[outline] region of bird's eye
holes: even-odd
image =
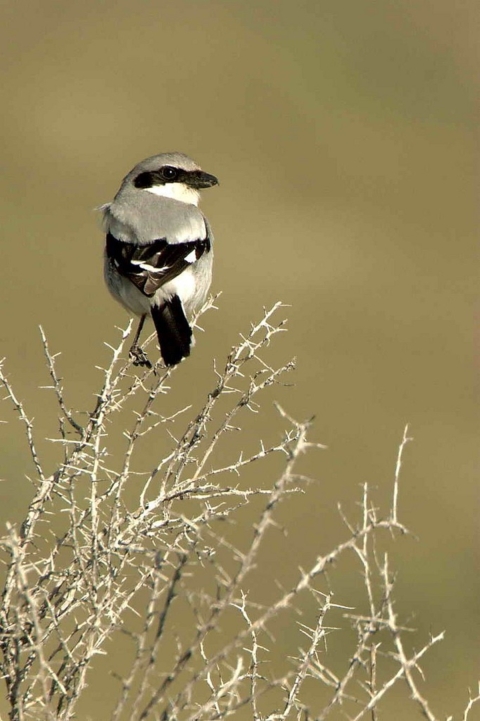
[[[177,169],[173,167],[169,166],[165,166],[161,168],[161,174],[164,179],[168,181],[173,181],[177,177],[178,173]]]

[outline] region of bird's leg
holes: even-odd
[[[143,349],[138,345],[139,338],[146,318],[146,314],[141,316],[137,330],[134,339],[133,343],[129,351],[129,357],[132,362],[134,366],[145,366],[152,369],[152,365]]]

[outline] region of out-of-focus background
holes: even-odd
[[[478,652],[478,400],[474,396],[474,298],[477,279],[475,187],[478,3],[352,0],[254,1],[84,0],[80,3],[25,0],[0,7],[0,113],[2,262],[0,350],[17,391],[39,423],[39,435],[55,434],[55,409],[39,386],[48,384],[38,331],[42,323],[54,352],[61,351],[61,367],[72,405],[91,409],[108,352],[103,343],[117,341],[114,325],[126,326],[127,316],[104,290],[102,274],[103,239],[96,207],[112,198],[123,176],[142,158],[162,151],[182,150],[220,178],[220,187],[204,192],[203,205],[217,235],[214,291],[223,291],[218,310],[205,316],[193,355],[180,369],[179,397],[199,402],[211,385],[213,357],[220,362],[239,335],[275,300],[286,302],[289,330],[278,342],[279,360],[297,356],[296,386],[275,395],[289,413],[301,419],[316,414],[314,437],[330,447],[310,462],[309,473],[319,479],[282,519],[290,534],[280,555],[270,548],[269,581],[304,564],[342,537],[336,501],[354,509],[361,483],[369,481],[381,495],[390,492],[397,448],[407,421],[414,440],[405,453],[400,515],[420,540],[407,539],[396,560],[403,617],[424,636],[446,629],[446,641],[430,652],[425,663],[431,704],[438,715],[459,714],[475,681]],[[0,437],[1,523],[19,521],[30,495],[22,437],[8,424]],[[102,718],[103,685],[91,679],[96,718]],[[411,707],[395,711],[395,719],[413,719]],[[14,413],[5,406],[0,418],[10,420]]]

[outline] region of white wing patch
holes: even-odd
[[[186,256],[185,257],[185,261],[191,264],[195,262],[197,258],[196,257],[196,250],[194,249]]]
[[[151,265],[143,261],[135,260],[130,260],[131,264],[139,267],[146,271],[160,273],[166,272],[170,267],[166,265],[160,268]]]

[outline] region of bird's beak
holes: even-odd
[[[190,171],[188,174],[188,184],[192,187],[198,189],[211,187],[219,184],[218,180],[215,176],[200,170]]]

